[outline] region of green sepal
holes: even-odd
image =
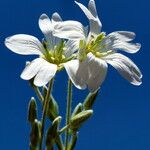
[[[83,111],[79,113],[73,117],[71,118],[70,123],[70,128],[74,131],[78,130],[81,125],[92,116],[93,112],[93,110],[86,110],[84,111]]]
[[[35,87],[34,82],[34,78],[33,78],[29,80],[29,84],[33,89]]]
[[[47,115],[52,122],[59,114],[59,108],[57,103],[53,96],[51,94],[50,98],[47,111]]]
[[[83,107],[82,103],[79,103],[75,108],[72,114],[72,118],[73,117],[79,113],[82,112],[83,108]]]
[[[46,98],[47,92],[48,91],[47,86],[43,86],[42,91],[44,99]]]
[[[36,150],[38,147],[40,140],[41,136],[40,129],[40,122],[37,120],[35,120],[32,126],[30,136],[30,147],[32,150]]]
[[[47,132],[46,139],[46,146],[48,150],[50,150],[50,148],[52,148],[55,141],[58,136],[58,131],[59,125],[61,121],[62,117],[58,116],[52,123],[52,124],[49,128]]]
[[[83,104],[84,110],[88,110],[91,109],[98,95],[98,91],[97,91],[93,93],[89,93],[85,100]]]
[[[29,103],[28,112],[28,120],[32,125],[34,122],[36,118],[37,120],[37,106],[36,101],[34,97],[32,97]]]

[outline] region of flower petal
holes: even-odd
[[[78,50],[79,46],[79,41],[77,40],[68,40],[65,45],[66,46],[66,50],[64,51],[64,55],[67,57],[69,57]]]
[[[98,16],[96,8],[96,5],[94,0],[90,0],[88,6],[88,8],[92,15],[96,18]]]
[[[105,78],[107,73],[107,63],[103,60],[95,57],[92,53],[88,53],[87,58],[88,62],[89,61],[88,65],[89,79],[87,81],[88,89],[89,87],[90,92],[94,92],[99,89]]]
[[[5,39],[5,44],[7,48],[8,48],[15,53],[23,55],[41,55],[43,53],[43,49],[44,49],[40,41],[35,37],[30,35],[22,34],[19,34],[12,36]]]
[[[116,43],[114,43],[112,47],[113,47],[113,50],[119,50],[117,49],[122,50],[129,53],[135,53],[139,51],[141,47],[141,44],[139,43],[129,43],[120,41],[116,41]]]
[[[49,63],[50,62],[44,61],[42,66],[38,72],[34,79],[34,84],[37,86],[41,86],[45,85],[55,76],[57,69],[57,65]]]
[[[54,23],[54,24],[58,22],[61,22],[62,20],[62,19],[58,13],[56,12],[52,14],[52,23]]]
[[[63,21],[65,22],[61,22],[57,24],[54,28],[53,35],[57,37],[62,38],[73,40],[78,39],[83,39],[85,38],[84,29],[84,28],[80,22],[76,21]]]
[[[75,86],[80,89],[85,89],[88,85],[90,92],[94,92],[94,91],[98,90],[98,89],[101,85],[105,78],[107,71],[107,63],[103,60],[97,58],[91,53],[89,53],[84,61],[80,62],[78,61],[80,60],[73,60],[63,64],[70,78]]]
[[[61,19],[60,15],[56,12],[52,14],[52,20],[51,18],[53,26],[52,35],[54,30],[54,28],[59,22],[62,22],[62,17]],[[61,41],[61,39],[57,37],[54,36],[54,35],[52,36],[53,38],[53,45],[54,47],[60,43]]]
[[[48,43],[48,47],[49,49],[53,49],[54,48],[53,41],[53,34],[52,36],[53,27],[52,23],[50,19],[46,14],[42,14],[39,19],[39,26],[44,35],[45,35],[46,41]]]
[[[102,42],[102,46],[103,44],[105,48],[103,49],[112,50],[122,50],[129,53],[135,53],[140,50],[141,46],[141,44],[137,43],[130,43],[127,41],[131,41],[134,37],[135,36],[133,32],[133,35],[132,32],[120,31],[119,32],[115,32],[111,33],[105,37],[103,41]]]
[[[33,78],[38,72],[40,69],[44,64],[44,62],[45,60],[41,58],[38,58],[34,60],[26,66],[21,75],[21,78],[25,80],[29,80]]]
[[[94,20],[95,18],[91,12],[82,4],[76,1],[75,2],[82,10],[89,20]],[[89,3],[91,9],[91,5],[89,1]]]
[[[46,35],[50,33],[52,31],[53,27],[53,26],[50,19],[46,14],[42,14],[39,19],[39,26],[44,35]]]
[[[114,53],[116,54],[112,54],[105,57],[104,60],[108,62],[107,63],[111,64],[122,76],[132,84],[134,85],[138,85],[137,86],[141,84],[142,83],[141,78],[142,78],[142,74],[139,69],[134,63],[134,62],[130,60],[130,59],[123,55],[118,53]]]
[[[95,34],[93,35],[97,34],[96,35],[100,33],[101,31],[102,25],[99,19],[97,14],[95,2],[94,0],[90,0],[89,3],[89,9],[88,9],[82,4],[75,1],[76,4],[80,7],[87,17],[89,19],[90,23],[90,30],[91,34]]]
[[[87,87],[86,82],[86,81],[88,78],[87,66],[86,62],[79,62],[79,60],[72,60],[66,63],[64,63],[64,66],[66,70],[68,75],[75,86],[79,89],[85,89]]]
[[[116,40],[120,39],[118,40],[125,41],[132,41],[135,37],[136,36],[134,32],[124,31],[115,31],[117,32],[113,32],[107,35],[110,36],[116,39]]]

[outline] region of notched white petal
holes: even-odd
[[[52,19],[52,23],[61,22],[62,20],[61,16],[56,12],[54,14],[53,12]]]
[[[90,91],[90,92],[94,92],[99,89],[105,78],[107,73],[107,63],[103,60],[97,58],[91,53],[89,53],[84,61],[80,62],[78,61],[80,60],[72,60],[66,63],[64,63],[64,66],[71,80],[76,87],[80,89],[85,89],[87,86]]]
[[[42,14],[39,19],[39,26],[41,30],[43,33],[43,34],[47,34],[49,31],[50,33],[53,27],[50,19],[46,14]]]
[[[5,44],[7,48],[8,48],[15,53],[23,55],[41,55],[43,53],[43,49],[44,49],[40,41],[35,37],[30,35],[22,34],[16,34],[18,35],[11,36],[5,39]]]
[[[23,71],[21,75],[21,78],[25,80],[29,80],[33,78],[34,78],[34,84],[37,86],[41,86],[45,85],[53,78],[56,73],[57,69],[57,65],[53,64],[52,64],[41,58],[38,58],[29,63],[27,65]]]
[[[114,67],[123,77],[131,83],[131,84],[139,86],[137,85],[140,85],[142,82],[142,74],[138,67],[134,64],[134,62],[130,60],[130,59],[123,55],[118,53],[114,54],[112,54],[108,56],[107,56],[104,58],[105,60],[106,61]]]
[[[100,33],[101,31],[102,25],[101,21],[100,21],[98,16],[97,14],[95,2],[94,0],[90,0],[89,3],[89,9],[88,9],[82,4],[75,1],[75,2],[82,10],[89,20],[90,22],[90,30],[91,34],[96,35]]]
[[[97,14],[96,5],[94,0],[90,0],[88,6],[88,8],[91,13],[94,17],[95,17],[99,16]]]
[[[99,89],[105,79],[107,72],[107,63],[105,61],[95,57],[92,53],[89,53],[87,56],[88,64],[87,68],[88,66],[89,79],[87,80],[87,84],[90,91],[90,92],[94,92]]]
[[[141,44],[139,43],[130,43],[118,41],[113,45],[113,49],[118,50],[122,50],[129,53],[135,53],[139,51],[141,47]]]
[[[54,28],[53,35],[60,38],[71,39],[71,40],[76,39],[84,39],[85,37],[84,28],[80,22],[74,21],[63,21],[65,22],[61,22],[57,24]]]
[[[42,67],[40,69],[36,75],[34,79],[34,83],[35,85],[41,87],[39,86],[44,86],[45,85],[55,76],[57,69],[57,65],[53,64],[50,63],[44,60]]]
[[[66,63],[64,63],[64,68],[65,66],[66,71],[72,82],[78,89],[85,89],[87,87],[86,82],[86,81],[88,77],[87,68],[86,63],[82,62],[84,63],[80,63],[79,60],[72,60]]]
[[[64,55],[67,57],[69,57],[76,52],[77,52],[77,51],[79,47],[79,41],[77,40],[69,40],[65,43],[66,49],[64,52]]]
[[[53,33],[54,27],[60,20],[61,22],[61,19],[58,13],[54,13],[52,16],[52,22],[50,19],[46,14],[42,14],[39,19],[39,26],[41,30],[45,36],[48,48],[51,50],[53,50],[55,45],[57,45],[60,41],[61,40],[53,36],[52,31]]]
[[[114,32],[108,35],[103,39],[102,44],[103,45],[104,45],[107,50],[122,50],[129,53],[135,53],[139,51],[141,47],[141,44],[139,43],[130,43],[127,41],[131,41],[134,37],[135,36],[134,33],[130,32],[123,32],[123,30],[121,34],[121,31],[118,32]]]
[[[134,32],[124,31],[115,31],[117,32],[113,32],[109,34],[108,33],[108,38],[109,36],[114,38],[114,39],[118,40],[118,39],[122,41],[128,41],[126,42],[131,41],[136,37],[134,36],[136,36]]]
[[[29,80],[33,78],[38,72],[40,69],[44,64],[43,65],[44,60],[42,58],[38,58],[34,60],[27,65],[23,71],[21,75],[21,78],[25,80]]]
[[[89,19],[94,20],[95,18],[89,10],[82,4],[76,1],[75,2],[81,9],[87,17]]]

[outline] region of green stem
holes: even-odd
[[[74,149],[76,145],[77,140],[78,136],[77,138],[77,132],[74,132],[72,136],[71,144],[69,145],[69,149],[67,150],[74,150]]]
[[[48,103],[50,98],[50,94],[52,90],[53,84],[53,79],[51,79],[51,82],[50,80],[49,85],[46,97],[44,101],[43,107],[43,111],[41,123],[41,135],[40,146],[40,150],[42,150],[42,146],[44,133],[44,129],[46,117]]]
[[[37,86],[33,86],[33,90],[34,89],[36,94],[41,102],[43,103],[44,99],[38,87]]]
[[[65,131],[66,131],[67,128],[69,128],[69,125],[64,126],[62,129],[59,130],[59,135],[63,133]]]
[[[70,122],[71,110],[72,96],[72,83],[70,79],[69,78],[68,85],[68,89],[67,102],[66,117],[66,127]],[[68,146],[69,142],[68,144],[69,140],[69,128],[66,129],[65,142],[65,150],[69,149],[68,148]]]

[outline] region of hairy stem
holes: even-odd
[[[44,98],[41,93],[38,87],[36,86],[33,87],[33,88],[40,101],[43,103],[44,99]]]
[[[72,136],[72,139],[68,150],[74,150],[74,149],[76,145],[77,140],[78,136],[77,138],[77,132],[74,132]]]
[[[72,96],[72,83],[70,79],[68,81],[68,90],[67,101],[66,116],[66,127],[70,122],[71,110]],[[69,140],[69,128],[66,129],[65,142],[65,150],[69,149],[68,148],[68,146],[69,142],[68,144]]]
[[[50,80],[49,85],[46,97],[44,101],[43,107],[43,111],[41,123],[41,135],[40,146],[40,150],[42,150],[42,146],[44,133],[45,122],[46,118],[47,108],[50,97],[50,94],[52,90],[53,85],[53,81],[55,80],[51,79],[51,82]]]

